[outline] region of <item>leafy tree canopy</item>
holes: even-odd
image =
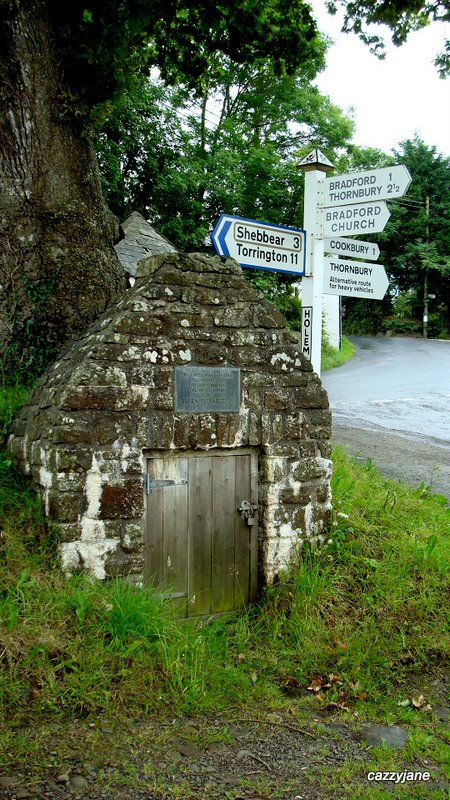
[[[133,74],[140,71],[148,72],[152,66],[158,66],[165,81],[172,82],[181,78],[198,87],[214,52],[220,51],[238,63],[254,63],[260,59],[270,58],[277,73],[291,73],[302,64],[311,78],[323,65],[324,45],[313,18],[310,6],[302,0],[272,0],[262,3],[257,0],[230,0],[220,3],[198,0],[71,0],[67,4],[56,0],[47,0],[52,20],[57,20],[60,34],[59,51],[65,55],[65,76],[70,89],[82,99],[86,112],[101,103],[114,100],[128,87]]]
[[[336,0],[327,0],[327,9],[331,14],[335,14],[339,3],[345,9],[343,31],[357,33],[363,41],[370,46],[373,52],[383,58],[384,44],[382,37],[368,32],[363,26],[369,24],[385,24],[392,30],[392,40],[395,45],[400,45],[405,42],[410,32],[424,27],[433,21],[450,21],[450,6],[448,0],[438,0],[431,2],[420,0]],[[446,77],[450,72],[450,40],[444,40],[444,51],[436,57],[435,62],[441,77]]]
[[[259,218],[292,225],[301,223],[303,177],[297,163],[314,143],[331,154],[347,145],[353,132],[353,122],[305,79],[302,71],[290,76],[276,76],[268,61],[251,66],[234,65],[222,55],[205,75],[201,95],[194,99],[187,87],[166,88],[159,79],[145,80],[110,115],[97,139],[100,168],[109,206],[123,220],[131,210],[138,210],[182,250],[200,247],[221,212]],[[220,81],[217,61],[223,67]]]

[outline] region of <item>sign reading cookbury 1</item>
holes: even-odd
[[[222,214],[219,219],[211,235],[211,239],[217,254],[234,258],[243,267],[301,275],[305,273],[306,246],[305,248],[306,232],[301,229],[293,228],[230,215]]]
[[[333,238],[325,239],[324,244],[325,251],[331,253],[342,256],[350,256],[358,258],[362,258],[375,261],[379,258],[380,250],[378,244],[354,239],[333,237]]]
[[[198,367],[194,366],[186,367],[176,366],[175,371],[175,389],[174,408],[175,412],[196,413],[237,413],[240,409],[240,368],[222,367]]]

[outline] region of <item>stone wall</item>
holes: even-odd
[[[60,552],[63,567],[69,571],[84,569],[99,578],[123,573],[141,581],[143,573],[143,477],[147,450],[178,451],[255,447],[259,454],[259,530],[261,570],[269,582],[288,561],[297,544],[322,536],[331,511],[330,472],[331,417],[326,392],[299,350],[297,337],[286,329],[284,318],[249,285],[235,261],[201,254],[164,254],[141,261],[135,286],[113,306],[45,373],[12,429],[8,444],[15,463],[42,493],[46,514],[58,524],[61,539]],[[241,404],[239,413],[174,413],[174,368],[177,364],[239,367],[241,372]]]

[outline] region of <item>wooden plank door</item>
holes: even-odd
[[[230,453],[154,456],[148,461],[146,528],[146,578],[151,579],[161,592],[171,596],[186,616],[191,616],[235,610],[255,599],[257,590],[258,534],[257,520],[249,527],[237,510],[243,499],[257,503],[257,457],[254,452],[236,452]]]

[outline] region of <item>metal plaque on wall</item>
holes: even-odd
[[[184,367],[175,367],[175,411],[189,413],[238,413],[240,408],[240,369],[227,367],[198,367],[194,366]]]

